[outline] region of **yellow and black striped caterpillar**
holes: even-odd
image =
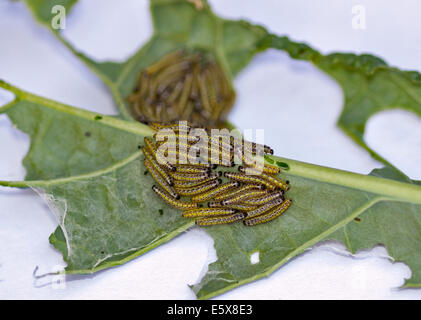
[[[156,138],[160,134],[159,130],[166,129],[171,129],[170,136],[165,137],[163,133],[160,141],[155,141],[151,138],[145,138],[145,145],[143,149],[145,156],[145,166],[158,186],[152,186],[155,193],[171,206],[184,211],[183,216],[187,218],[194,218],[197,225],[204,226],[217,225],[231,223],[242,220],[245,226],[253,226],[271,221],[283,214],[292,204],[292,200],[284,197],[290,187],[289,182],[284,181],[277,177],[280,171],[279,167],[265,163],[251,162],[244,163],[237,167],[238,173],[223,163],[222,158],[224,152],[228,152],[228,158],[232,159],[235,152],[234,143],[239,143],[238,139],[229,139],[231,147],[217,137],[208,137],[204,146],[200,144],[200,139],[190,139],[196,143],[188,144],[178,142],[193,132],[194,126],[186,122],[180,122],[180,126],[169,124],[152,123],[151,127],[157,131]],[[242,148],[240,160],[245,156],[249,157],[254,154],[252,148]],[[267,146],[247,143],[255,149],[261,146],[265,153],[273,154],[273,150]],[[215,147],[217,156],[211,157],[206,157]],[[180,163],[180,159],[189,160],[188,163]],[[168,153],[165,147],[174,151]],[[203,151],[204,156],[197,152],[199,150]],[[206,134],[210,134],[210,130],[205,129]]]

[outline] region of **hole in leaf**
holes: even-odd
[[[164,215],[162,214],[164,213],[162,209],[159,209],[158,211],[160,215]]]
[[[250,256],[250,263],[252,264],[256,264],[260,262],[259,251],[257,251],[253,253]]]
[[[421,172],[418,165],[421,160],[420,146],[421,136],[421,118],[415,113],[409,111],[398,109],[384,111],[377,113],[370,118],[367,123],[364,137],[369,147],[374,150],[383,157],[395,165],[412,179],[421,180]]]
[[[0,108],[1,108],[11,102],[15,99],[15,95],[11,92],[0,88]]]

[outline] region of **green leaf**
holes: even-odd
[[[226,70],[229,75],[234,76],[248,64],[254,55],[269,48],[274,48],[285,51],[294,59],[310,61],[337,81],[343,89],[345,100],[342,112],[338,121],[338,126],[377,160],[389,166],[394,166],[368,146],[364,140],[364,134],[366,123],[371,116],[381,111],[396,108],[405,109],[421,116],[421,74],[414,71],[403,71],[389,66],[380,58],[368,54],[358,55],[350,53],[335,53],[323,55],[306,44],[292,41],[287,37],[278,36],[270,33],[260,26],[254,25],[242,20],[235,21],[222,19],[214,15],[206,1],[202,0],[203,7],[199,8],[186,0],[151,0],[151,10],[154,26],[154,34],[147,44],[124,63],[120,64],[112,62],[98,63],[76,50],[56,31],[52,30],[57,37],[62,42],[102,79],[110,89],[122,116],[126,119],[131,119],[129,107],[124,100],[132,90],[139,72],[169,52],[179,48],[187,48],[206,51],[212,54]],[[52,11],[48,8],[61,1],[38,1],[26,0],[34,14],[40,21],[51,29],[48,12]]]
[[[153,132],[149,127],[133,122],[128,122],[71,107],[27,93],[1,81],[0,86],[14,93],[17,99],[0,109],[0,113],[5,113],[19,129],[28,134],[31,140],[30,149],[23,162],[27,172],[26,181],[16,182],[0,182],[0,185],[16,187],[31,187],[43,196],[58,218],[59,227],[50,238],[50,242],[62,253],[67,264],[66,272],[71,273],[89,273],[123,263],[169,240],[192,225],[191,221],[185,219],[174,209],[169,207],[153,194],[151,188],[153,181],[149,175],[144,175],[143,157],[139,150],[139,145],[143,144],[143,137]]]
[[[54,16],[57,13],[53,13],[53,7],[57,5],[63,6],[66,12],[66,13],[70,11],[73,6],[78,0],[24,0],[28,6],[32,11],[38,22],[47,26],[51,28],[51,21]]]
[[[293,200],[293,204],[285,214],[272,222],[249,228],[239,224],[228,226],[216,226],[205,229],[213,238],[218,260],[210,265],[207,273],[200,282],[192,287],[199,299],[209,298],[246,283],[268,276],[291,259],[317,243],[326,240],[337,240],[345,244],[352,253],[381,244],[385,245],[391,258],[395,261],[402,261],[412,269],[412,277],[405,282],[406,287],[421,287],[421,188],[407,181],[399,182],[382,178],[380,176],[390,177],[394,169],[388,168],[375,171],[375,175],[365,176],[280,158],[271,157],[276,161],[288,164],[289,170],[280,174],[281,179],[290,180],[291,190],[286,194]],[[251,254],[259,252],[259,263],[251,264]]]
[[[405,286],[421,286],[420,230],[421,196],[420,182],[411,181],[402,173],[390,166],[373,172],[370,177],[273,157],[268,159],[285,170],[280,177],[290,180],[292,188],[288,194],[295,202],[284,216],[268,224],[247,228],[239,224],[206,228],[215,240],[218,261],[210,265],[207,275],[193,288],[199,298],[211,297],[240,285],[268,275],[307,248],[318,242],[330,239],[342,241],[352,252],[378,244],[385,244],[392,258],[407,263],[413,271],[412,277],[406,282]],[[203,50],[212,54],[232,77],[244,68],[255,54],[271,47],[286,51],[292,58],[310,61],[335,79],[343,87],[345,98],[344,109],[338,122],[339,126],[378,160],[390,164],[367,146],[363,139],[365,124],[374,113],[391,108],[404,108],[420,115],[420,74],[390,67],[382,60],[374,56],[337,53],[325,56],[305,44],[294,42],[285,37],[274,36],[263,28],[244,21],[229,21],[214,16],[206,2],[201,10],[185,0],[152,0],[151,9],[155,31],[148,43],[127,61],[120,64],[112,62],[98,63],[75,49],[57,32],[53,33],[106,83],[110,89],[124,118],[131,119],[125,99],[130,94],[139,72],[169,52],[181,48]],[[102,189],[110,174],[116,181],[126,169],[132,174],[135,154],[130,153],[103,164],[107,159],[92,160],[86,169],[71,166],[70,172],[80,172],[84,177],[71,176],[72,181],[53,183],[47,187],[44,180],[41,184],[59,205],[67,195],[80,199],[73,203],[67,217],[71,216],[72,226],[62,230],[76,230],[78,235],[88,236],[83,229],[90,199],[80,200],[91,195],[99,198],[109,191]],[[108,241],[109,233],[103,242],[99,236],[92,237],[93,247],[77,237],[81,247],[93,253],[88,257],[81,255],[84,265],[72,265],[68,272],[90,272],[125,261],[163,241],[191,225],[186,223],[170,231],[163,232],[164,236],[142,248],[138,244],[128,247],[121,246],[122,238]],[[114,201],[118,202],[125,209],[130,207],[114,187],[103,200],[101,221],[117,210]],[[54,245],[67,255],[66,234],[59,230],[49,238]],[[260,263],[250,264],[250,255],[257,251],[260,253]],[[56,177],[67,177],[62,165],[52,164],[58,167]],[[118,122],[119,130],[136,124],[112,119]],[[104,261],[98,251],[113,255]],[[16,182],[5,185],[24,186],[30,183]],[[150,219],[150,212],[142,212],[142,219]],[[91,226],[99,226],[96,213]],[[92,192],[86,192],[86,184],[92,185]],[[36,16],[40,7],[31,6]],[[22,115],[16,122],[25,122]],[[101,163],[95,171],[94,162]],[[134,186],[134,181],[123,181]],[[133,127],[134,136],[139,127]],[[105,123],[112,120],[104,116]],[[30,186],[39,187],[32,182]],[[68,258],[69,263],[76,263]]]
[[[31,147],[24,163],[31,181],[0,181],[0,185],[12,187],[32,187],[44,197],[58,217],[60,226],[50,238],[50,242],[62,253],[67,264],[66,273],[90,273],[126,262],[175,236],[193,225],[192,221],[182,218],[180,213],[165,204],[151,192],[152,178],[145,174],[139,147],[144,136],[154,133],[147,126],[74,108],[24,92],[4,82],[0,82],[0,87],[13,92],[17,98],[0,109],[0,113],[6,113],[18,128],[31,136]],[[254,227],[246,227],[241,224],[204,228],[214,239],[219,260],[209,266],[209,271],[200,283],[192,287],[200,298],[207,298],[270,274],[289,260],[317,242],[332,239],[342,241],[352,252],[378,244],[386,245],[390,256],[409,265],[414,273],[405,286],[421,286],[421,186],[389,168],[376,170],[371,177],[275,157],[267,157],[267,161],[280,166],[282,170],[280,177],[290,181],[291,189],[287,195],[293,199],[293,204],[286,214],[272,222]],[[250,255],[257,251],[260,253],[260,263],[250,264]]]
[[[130,113],[130,107],[125,100],[132,92],[140,72],[169,53],[179,49],[195,50],[205,52],[213,57],[222,67],[229,78],[236,74],[249,63],[251,59],[258,51],[258,44],[266,37],[266,32],[263,28],[252,25],[245,21],[234,21],[222,19],[214,15],[206,1],[202,0],[203,6],[198,8],[192,3],[186,0],[151,0],[151,11],[154,28],[154,34],[144,46],[124,63],[106,62],[100,63],[88,57],[76,49],[56,31],[52,29],[48,19],[40,20],[44,25],[48,26],[57,38],[95,73],[99,76],[110,89],[122,117],[127,120],[133,119]],[[36,17],[40,16],[57,2],[53,0],[43,3],[32,3],[32,0],[26,0],[31,10]]]
[[[364,148],[377,160],[387,165],[392,166],[388,161],[369,147],[364,140],[364,133],[366,124],[370,117],[377,113],[385,110],[398,108],[408,110],[421,117],[421,74],[415,71],[405,71],[389,66],[380,58],[366,54],[358,55],[350,53],[334,53],[324,56],[306,44],[292,41],[286,37],[280,37],[269,33],[267,37],[261,44],[263,49],[271,47],[287,52],[292,58],[311,62],[336,80],[342,88],[345,99],[343,109],[338,121],[338,126],[343,130],[358,144]]]

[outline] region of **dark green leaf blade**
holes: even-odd
[[[51,21],[55,14],[52,11],[54,6],[59,5],[65,9],[66,13],[70,11],[72,7],[76,4],[77,0],[24,0],[33,13],[36,18],[40,23],[51,27]]]
[[[0,109],[0,113],[6,113],[15,125],[31,137],[30,149],[24,160],[24,165],[27,171],[26,182],[0,182],[1,185],[33,188],[45,199],[58,218],[59,226],[49,241],[62,253],[67,265],[66,272],[71,273],[89,273],[123,263],[169,240],[193,225],[190,221],[182,218],[178,211],[169,207],[152,193],[153,179],[144,172],[143,157],[138,147],[143,144],[143,138],[153,132],[149,127],[133,122],[125,122],[118,119],[74,108],[24,92],[4,82],[0,82],[0,86],[15,93],[16,99]]]
[[[59,233],[64,236],[66,249],[63,253],[67,264],[66,271],[70,273],[90,273],[126,262],[168,240],[191,225],[187,220],[183,219],[176,210],[168,208],[153,192],[151,188],[154,182],[150,175],[144,176],[145,170],[140,152],[118,164],[111,170],[109,169],[98,174],[94,173],[80,179],[76,177],[65,183],[51,183],[43,188],[43,193],[48,196],[48,203],[59,210],[60,228],[51,239],[52,244],[63,251],[63,236],[59,242]]]
[[[47,142],[54,144],[47,135],[52,134],[57,141],[55,153],[66,152],[66,145],[60,145],[60,137],[90,130],[94,145],[104,143],[108,134],[124,137],[122,141],[115,142],[126,147],[117,152],[122,155],[109,166],[107,162],[91,163],[92,170],[82,169],[76,174],[64,177],[66,166],[61,166],[53,174],[59,178],[18,182],[0,181],[0,185],[15,187],[32,187],[45,197],[59,218],[60,228],[50,238],[51,243],[62,252],[68,264],[67,273],[84,273],[93,272],[123,263],[169,240],[192,225],[191,221],[181,217],[176,210],[169,208],[151,193],[150,188],[153,182],[150,177],[142,175],[144,171],[138,144],[144,136],[152,133],[148,127],[138,123],[125,121],[74,108],[24,92],[1,81],[0,86],[15,93],[16,100],[1,108],[0,112],[8,114],[19,127],[38,138],[32,141],[30,154]],[[214,227],[206,229],[214,239],[219,260],[209,266],[209,271],[200,284],[193,286],[199,298],[207,298],[270,274],[293,257],[320,241],[334,239],[342,241],[353,251],[377,244],[385,244],[391,256],[408,264],[414,272],[412,278],[407,282],[407,286],[419,286],[421,282],[420,255],[420,231],[421,187],[394,173],[392,169],[376,170],[373,176],[366,176],[275,157],[267,157],[269,161],[287,168],[280,176],[291,183],[292,188],[287,194],[295,201],[289,211],[280,218],[270,223],[250,228],[239,224]],[[63,124],[64,131],[46,130],[40,137],[35,129],[37,122],[60,120],[61,116],[74,125],[69,127]],[[251,265],[250,255],[260,251],[260,263]],[[24,111],[32,109],[32,117],[25,117]],[[393,230],[392,241],[388,240],[388,230]],[[127,134],[134,136],[135,146]],[[99,153],[100,158],[111,154]],[[44,123],[42,127],[51,128]],[[83,148],[86,142],[80,142]],[[397,177],[399,181],[391,180]]]
[[[318,167],[282,158],[282,162],[287,163],[290,169],[282,173],[280,177],[291,182],[291,189],[287,194],[293,201],[291,208],[281,217],[269,223],[251,227],[245,227],[241,224],[221,227],[217,226],[205,229],[213,238],[218,260],[210,265],[207,273],[200,282],[192,287],[199,299],[209,298],[241,285],[269,275],[277,269],[318,242],[334,239],[343,242],[351,252],[372,247],[379,244],[385,245],[391,257],[407,264],[413,272],[411,278],[406,281],[407,286],[421,286],[421,189],[410,183],[399,183],[391,193],[389,186],[396,183],[388,179],[366,177],[344,172],[339,175],[337,171],[328,168]],[[259,252],[259,263],[252,265],[251,254]],[[416,192],[412,193],[399,192],[400,186]],[[391,168],[384,170],[389,178]],[[382,171],[377,170],[375,175],[380,176]]]

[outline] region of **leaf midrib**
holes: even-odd
[[[279,161],[287,163],[290,169],[287,173],[298,176],[319,181],[368,192],[400,201],[421,204],[421,186],[392,180],[349,172],[287,159],[276,157],[270,157],[275,161]],[[124,131],[143,136],[151,136],[154,132],[151,128],[143,124],[136,122],[126,121],[80,109],[32,94],[17,88],[3,81],[0,81],[0,87],[12,92],[16,95],[16,102],[22,100],[26,100],[57,111],[98,123]],[[10,103],[0,109],[0,113],[5,111],[5,108],[12,108],[14,103]],[[95,120],[99,115],[102,120]]]
[[[90,179],[93,178],[110,173],[122,167],[139,158],[143,153],[140,151],[138,151],[126,158],[117,162],[110,166],[99,170],[90,172],[86,174],[77,175],[63,178],[52,179],[46,180],[40,180],[8,181],[0,181],[0,185],[3,186],[22,188],[31,187],[47,187],[59,184],[62,184],[74,182],[80,180]]]
[[[293,176],[297,176],[309,179],[354,189],[364,191],[384,197],[390,200],[406,202],[417,204],[421,204],[421,187],[417,185],[378,177],[368,175],[364,175],[347,171],[321,166],[283,158],[271,156],[272,160],[284,162],[288,164],[289,170],[284,172]]]
[[[16,99],[10,103],[0,108],[0,113],[4,112],[20,101],[24,100],[47,107],[51,109],[97,123],[101,123],[101,124],[128,132],[143,136],[150,136],[155,132],[149,127],[139,122],[126,121],[111,116],[107,116],[74,107],[45,98],[22,90],[4,81],[0,81],[0,87],[9,91],[16,95]],[[102,119],[97,119],[98,115]]]

